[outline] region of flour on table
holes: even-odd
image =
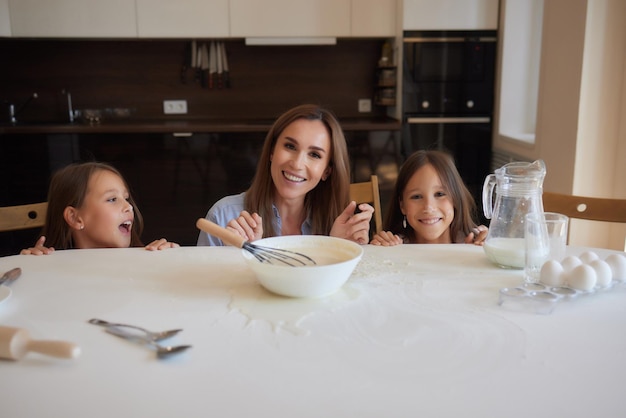
[[[249,283],[231,289],[231,300],[229,306],[231,310],[239,311],[248,318],[247,325],[249,327],[261,322],[269,323],[275,333],[286,331],[294,335],[301,336],[308,336],[311,332],[302,326],[302,322],[308,317],[317,313],[323,313],[334,312],[346,306],[358,297],[359,292],[346,285],[333,294],[319,298],[291,298],[273,294],[257,283]]]

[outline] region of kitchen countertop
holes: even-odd
[[[274,121],[269,119],[229,120],[196,119],[180,120],[150,120],[119,119],[115,120],[106,120],[99,124],[42,122],[32,123],[26,122],[15,125],[4,124],[0,125],[0,135],[7,134],[87,134],[110,133],[191,133],[248,132],[267,132]],[[402,121],[390,118],[339,118],[344,131],[400,130]]]

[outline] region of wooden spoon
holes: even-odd
[[[18,328],[0,326],[0,358],[15,360],[19,360],[29,352],[35,352],[58,358],[75,358],[79,356],[81,351],[79,346],[73,343],[63,341],[41,340],[33,340],[27,330]]]

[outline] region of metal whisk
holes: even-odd
[[[260,246],[251,243],[235,233],[212,222],[203,218],[199,218],[196,225],[199,229],[221,239],[226,243],[244,249],[250,253],[261,262],[272,264],[281,263],[292,267],[316,265],[316,263],[312,258],[300,253],[283,249]]]

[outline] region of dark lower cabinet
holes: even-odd
[[[211,206],[223,196],[239,193],[247,189],[254,175],[265,137],[265,132],[246,133],[196,133],[191,135],[157,134],[65,134],[43,135],[20,134],[0,136],[0,206],[6,206],[45,201],[52,172],[73,162],[97,161],[110,163],[122,173],[144,218],[145,227],[142,239],[146,243],[162,237],[185,246],[196,244],[198,232],[194,224],[199,217],[204,217]],[[397,168],[401,162],[400,143],[395,131],[347,131],[346,136],[352,161],[353,181],[365,181],[373,173],[378,172],[384,204],[395,179]],[[16,254],[23,248],[33,245],[41,231],[0,232],[0,256]],[[394,170],[379,168],[390,163]]]

